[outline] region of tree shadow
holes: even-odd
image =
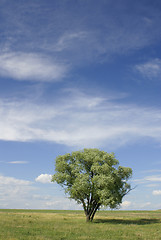
[[[142,219],[133,219],[135,220],[127,219],[96,219],[95,218],[94,223],[99,224],[99,223],[120,224],[131,225],[129,224],[138,225],[145,225],[150,224],[161,223],[160,219],[156,219],[152,218],[153,219],[140,218]]]

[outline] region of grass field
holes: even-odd
[[[148,240],[161,240],[161,211],[101,211],[97,213],[93,222],[94,223],[86,223],[84,213],[81,211],[63,211],[41,210],[0,210],[0,240],[52,240],[78,240],[76,239],[85,240],[94,240],[92,239],[101,240],[137,240],[145,239]]]

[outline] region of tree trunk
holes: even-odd
[[[95,214],[96,213],[96,209],[92,209],[92,211],[88,214],[86,214],[86,222],[92,222]]]
[[[85,212],[86,216],[86,222],[92,222],[95,215],[95,214],[99,208],[100,206],[100,204],[97,204],[96,206],[92,208],[90,212]]]
[[[90,215],[86,215],[86,222],[90,222]]]
[[[91,213],[91,219],[90,217],[91,221],[92,222],[96,212],[98,210],[99,206],[99,204],[93,211],[92,215]]]
[[[94,217],[95,212],[94,214],[93,212],[90,214],[86,215],[86,222],[92,222]]]

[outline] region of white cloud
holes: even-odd
[[[48,187],[44,186],[40,188],[35,187],[35,186],[34,182],[27,181],[22,179],[19,179],[12,177],[0,175],[0,206],[4,208],[17,208],[22,209],[20,208],[41,209],[65,209],[63,210],[70,209],[81,209],[83,208],[79,205],[73,200],[68,199],[64,194],[64,191],[60,191],[60,187],[57,185],[48,185]],[[42,175],[38,176],[37,181],[40,182],[45,183],[50,182],[51,178],[51,175],[47,174],[40,174]],[[53,194],[49,195],[50,189]]]
[[[154,195],[161,195],[161,190],[155,190],[151,193]]]
[[[154,206],[150,201],[146,202],[144,202],[138,201],[138,202],[133,204],[133,209],[142,210],[147,210],[148,209],[150,210],[155,207]]]
[[[145,77],[150,79],[154,79],[161,80],[161,59],[154,59],[152,60],[147,62],[139,65],[136,65],[136,70],[137,70]]]
[[[35,180],[36,182],[45,183],[51,183],[52,175],[48,174],[42,174],[38,176]]]
[[[69,210],[82,210],[82,205],[78,205],[74,200],[71,200],[65,197],[61,197],[57,198],[53,197],[51,199],[45,202],[44,203],[45,208],[54,209]]]
[[[18,179],[11,177],[6,177],[2,175],[0,175],[0,185],[13,185],[22,186],[20,185],[25,186],[23,185],[27,186],[31,184],[31,182],[29,181]]]
[[[13,208],[23,208],[25,207],[25,203],[30,199],[32,191],[36,189],[33,186],[31,181],[29,181],[21,179],[17,179],[17,178],[0,175],[0,196],[2,196],[2,198],[0,200],[0,204],[2,207]]]
[[[36,54],[32,53],[14,52],[8,52],[0,55],[0,75],[5,77],[9,77],[20,81],[27,80],[44,82],[42,81],[55,81],[59,80],[63,78],[67,72],[67,68],[68,68],[65,64],[61,64],[57,62],[55,62],[48,57],[44,55]]]
[[[135,194],[133,198],[131,193],[131,197],[130,201],[128,200],[123,201],[121,205],[120,206],[122,210],[133,210],[133,209],[137,210],[135,209],[140,210],[145,210],[149,209],[150,210],[154,208],[153,204],[149,201],[147,201],[143,202],[142,199],[137,196],[136,198]]]
[[[111,148],[116,148],[127,143],[133,142],[140,139],[152,138],[160,143],[161,135],[161,128],[160,124],[161,116],[161,112],[159,109],[145,108],[138,106],[127,104],[120,104],[116,102],[113,102],[113,98],[111,99],[102,97],[76,93],[76,95],[63,92],[64,96],[60,95],[60,98],[57,98],[57,102],[49,105],[26,101],[16,102],[11,99],[7,101],[0,100],[0,140],[19,141],[30,141],[37,140],[52,141],[60,144],[64,144],[69,146],[86,147],[98,147],[107,144]]]
[[[121,208],[125,209],[131,206],[131,202],[129,201],[123,201],[121,205]]]

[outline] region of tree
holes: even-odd
[[[53,183],[55,181],[63,187],[70,198],[75,200],[78,204],[82,204],[86,217],[86,221],[92,221],[97,210],[104,206],[112,208],[115,208],[120,205],[124,196],[131,190],[131,186],[126,181],[131,177],[132,173],[132,169],[130,168],[120,166],[113,153],[108,154],[107,152],[101,151],[97,149],[85,149],[81,151],[77,151],[60,156],[56,157],[55,172],[52,178]]]

